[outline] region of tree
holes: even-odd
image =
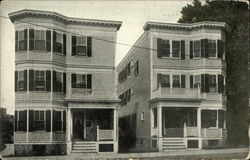
[[[204,21],[209,21],[226,22],[230,26],[232,30],[226,36],[226,59],[227,69],[226,73],[227,99],[227,119],[228,139],[228,143],[232,146],[248,145],[248,124],[247,120],[248,116],[248,82],[248,55],[249,35],[248,30],[249,16],[248,5],[246,2],[228,1],[207,1],[203,4],[198,0],[194,0],[192,5],[188,5],[182,8],[182,16],[178,22],[181,23],[190,23]]]

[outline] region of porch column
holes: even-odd
[[[117,153],[118,151],[118,137],[117,139],[118,132],[117,128],[118,124],[117,119],[118,121],[117,116],[117,109],[114,109],[113,112],[113,129],[114,139],[113,137],[114,145],[114,153]]]
[[[158,132],[158,147],[159,151],[162,151],[162,108],[163,107],[159,106],[157,108],[157,114],[158,120],[157,118]]]
[[[66,136],[67,148],[67,154],[70,154],[71,150],[71,131],[72,125],[71,127],[72,122],[71,124],[71,117],[72,119],[71,114],[71,109],[67,109],[67,113],[66,120],[67,118],[66,125],[67,125],[66,130],[66,134],[67,138]]]
[[[201,110],[199,107],[197,110],[197,126],[198,132],[199,144],[199,148],[200,150],[202,146],[201,131]]]

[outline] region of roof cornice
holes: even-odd
[[[206,21],[195,23],[169,23],[153,22],[147,21],[149,22],[146,22],[143,28],[143,29],[147,31],[151,29],[151,28],[166,29],[184,30],[191,31],[195,29],[202,28],[215,28],[224,30],[228,32],[232,31],[231,30],[230,26],[229,26],[224,22],[220,22]]]
[[[12,23],[19,20],[19,19],[27,17],[36,17],[45,18],[49,18],[60,21],[66,24],[77,24],[95,26],[113,27],[119,30],[122,24],[122,22],[120,21],[99,20],[95,19],[87,19],[79,18],[67,17],[63,15],[56,12],[46,11],[35,10],[23,9],[25,10],[20,10],[15,12],[9,13],[10,21],[11,19]]]

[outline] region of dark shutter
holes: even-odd
[[[92,75],[91,74],[87,74],[87,89],[92,89]]]
[[[56,71],[53,70],[53,75],[52,73],[53,81],[53,92],[56,92],[57,88],[56,74]]]
[[[46,131],[49,132],[51,131],[51,110],[46,110]]]
[[[28,41],[27,34],[27,29],[25,29],[24,32],[24,50],[27,51],[27,39]]]
[[[76,36],[72,36],[72,56],[75,56],[76,54]]]
[[[208,110],[201,110],[201,128],[208,128],[209,124],[208,126],[209,122],[208,116],[209,118],[208,114]]]
[[[63,92],[65,95],[66,91],[66,84],[67,86],[66,79],[66,73],[63,73]]]
[[[34,91],[34,70],[29,70],[29,91]]]
[[[204,58],[205,58],[205,39],[201,39],[201,57]]]
[[[185,75],[181,75],[181,88],[185,88]]]
[[[185,59],[185,41],[183,40],[181,40],[181,59]]]
[[[56,40],[56,31],[53,31],[53,52],[56,52],[57,45]]]
[[[51,51],[51,31],[50,30],[46,30],[46,51],[49,52]]]
[[[58,117],[57,111],[53,110],[52,113],[52,131],[57,131],[59,126],[61,125],[56,122],[58,122],[57,115]]]
[[[24,70],[24,91],[27,91],[27,70]]]
[[[190,75],[190,88],[193,88],[193,75]]]
[[[34,110],[29,110],[29,132],[32,132],[34,129],[33,128],[34,114]]]
[[[15,52],[18,52],[18,31],[15,31]]]
[[[219,128],[223,128],[224,124],[224,122],[225,116],[224,118],[225,112],[222,110],[218,110],[218,126]]]
[[[16,132],[17,130],[17,113],[19,112],[15,111],[15,116],[14,114],[15,118],[14,116],[15,124],[14,122],[15,130]]]
[[[159,88],[161,83],[162,83],[162,74],[157,74],[157,88]]]
[[[201,74],[201,93],[205,93],[205,74]]]
[[[193,57],[193,41],[190,41],[190,59],[194,58]]]
[[[72,88],[76,88],[76,74],[72,74],[71,77]]]
[[[217,54],[218,58],[223,58],[224,50],[224,44],[222,40],[217,40],[217,51],[218,53]]]
[[[29,29],[29,49],[30,51],[34,50],[34,29]]]
[[[25,111],[19,111],[19,122],[17,123],[19,123],[18,127],[18,131],[22,131],[26,132],[27,130],[27,110],[23,110]],[[22,121],[22,123],[20,123],[20,118]]]
[[[159,37],[157,40],[157,57],[160,58],[162,57],[162,42],[160,41],[162,41]]]
[[[209,91],[209,74],[205,74],[205,93],[208,93]]]
[[[63,131],[66,132],[66,111],[63,111]]]
[[[205,47],[204,50],[205,48],[205,58],[208,58],[209,57],[208,44],[208,39],[205,39],[205,45],[204,43]]]
[[[224,93],[224,76],[222,75],[218,75],[218,93]]]
[[[51,90],[51,72],[52,71],[48,70],[46,72],[46,91],[50,92]]]
[[[18,71],[15,71],[15,92],[19,91],[18,90]]]
[[[92,37],[87,37],[87,55],[88,57],[92,57]]]
[[[66,55],[66,44],[67,46],[66,41],[66,34],[63,34],[63,54]]]

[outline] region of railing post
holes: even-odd
[[[97,126],[97,141],[99,141],[99,126]]]
[[[184,122],[184,126],[183,133],[184,131],[183,136],[186,137],[187,137],[187,129],[186,122]]]

